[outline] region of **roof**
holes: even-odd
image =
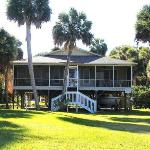
[[[78,47],[74,48],[71,55],[74,56],[92,56],[90,55],[95,56],[99,56],[101,55],[88,51],[84,50],[80,48],[76,48]],[[56,50],[58,51],[53,51],[46,55],[67,55],[67,51],[65,50]]]
[[[78,48],[77,48],[75,49],[74,49],[71,56],[70,63],[74,64],[93,65],[128,65],[136,65],[136,63],[124,60],[115,59],[108,57],[102,57],[99,55],[88,51],[82,50]],[[59,51],[54,51],[44,56],[37,56],[33,57],[33,64],[62,64],[64,65],[66,63],[67,59],[67,51],[63,50],[57,50]],[[26,64],[28,63],[27,59],[22,60],[14,61],[13,60],[13,64]]]

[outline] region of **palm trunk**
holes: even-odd
[[[33,92],[34,96],[35,103],[37,111],[38,109],[39,111],[39,102],[36,88],[34,74],[32,61],[32,57],[31,44],[31,23],[28,23],[27,21],[26,26],[26,37],[27,45],[28,59],[28,65],[29,71],[31,82]]]
[[[69,69],[70,60],[72,52],[72,48],[70,49],[69,47],[68,53],[67,60],[64,72],[64,84],[63,88],[62,95],[65,95],[65,93],[67,89],[67,80]],[[70,47],[71,47],[71,46],[70,45]]]

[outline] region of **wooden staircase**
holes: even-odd
[[[80,107],[86,110],[91,113],[96,113],[97,111],[97,104],[96,100],[94,100],[85,95],[80,92],[76,91],[68,91],[70,92],[66,92],[65,94],[67,101],[68,99],[67,105],[71,105],[76,107]],[[60,109],[58,103],[59,102],[63,101],[62,100],[62,95],[60,95],[56,97],[51,99],[51,111],[58,111]]]

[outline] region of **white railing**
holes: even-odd
[[[80,92],[67,92],[66,94],[66,98],[68,101],[68,105],[75,105],[79,107],[81,107],[92,113],[96,113],[97,109],[97,104],[96,100],[94,100],[85,95]],[[61,102],[62,95],[60,95],[54,98],[52,98],[51,103],[51,109],[52,111],[56,111],[59,110],[59,106],[57,105],[60,100]]]
[[[55,111],[59,110],[59,104],[57,103],[61,102],[62,96],[63,95],[60,95],[51,99],[51,111]]]
[[[96,113],[97,111],[97,104],[96,100],[94,100],[85,95],[80,92],[78,92],[78,101],[79,105],[88,111],[92,113]]]

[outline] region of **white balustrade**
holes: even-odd
[[[96,113],[97,109],[97,105],[96,100],[94,100],[85,95],[80,92],[67,92],[66,95],[66,99],[68,100],[68,104],[74,105],[78,105],[78,106],[83,108],[92,113]],[[55,104],[59,101],[61,101],[61,99],[62,95],[60,95],[54,98],[52,98],[51,106],[51,110],[53,111],[57,111],[59,108],[59,106]]]

